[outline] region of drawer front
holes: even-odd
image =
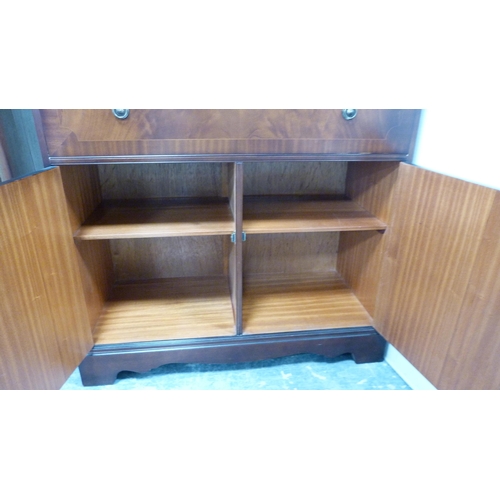
[[[111,110],[40,110],[37,117],[46,146],[50,163],[55,164],[74,161],[132,161],[143,160],[157,161],[180,158],[244,159],[295,155],[330,158],[354,155],[381,155],[400,160],[406,159],[414,141],[419,115],[419,110],[358,110],[354,119],[346,120],[341,110],[137,110],[133,109],[125,120],[116,118]]]

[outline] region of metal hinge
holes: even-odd
[[[231,241],[232,243],[236,243],[236,234],[234,231],[231,235]],[[244,232],[242,232],[242,242],[245,242],[246,240],[246,233]]]

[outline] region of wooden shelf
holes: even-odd
[[[75,239],[86,240],[94,240],[132,238],[147,238],[181,236],[220,235],[231,234],[234,230],[233,217],[227,200],[174,199],[169,201],[165,200],[152,201],[124,201],[103,204],[89,217],[74,235]]]
[[[372,326],[372,319],[336,271],[329,274],[306,274],[294,275],[276,274],[254,275],[245,278],[243,293],[243,332],[247,334],[268,333],[336,328]]]
[[[386,229],[387,225],[365,210],[355,202],[347,200],[326,200],[297,197],[248,196],[244,198],[243,231],[250,234],[300,232],[352,231],[381,230]]]
[[[176,278],[114,285],[110,298],[105,304],[94,331],[94,340],[96,345],[132,342],[235,335],[235,330],[231,300],[227,277],[223,276],[214,277]]]

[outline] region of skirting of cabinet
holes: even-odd
[[[350,353],[356,363],[378,362],[383,360],[387,342],[371,326],[362,328],[333,329],[329,330],[250,335],[241,335],[226,337],[186,339],[152,342],[141,342],[106,345],[96,345],[86,357],[79,367],[83,385],[88,386],[113,384],[119,372],[124,371],[143,373],[163,365],[173,363],[209,363],[226,364],[257,361],[299,354],[316,354],[331,358]]]

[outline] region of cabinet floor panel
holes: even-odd
[[[244,198],[243,230],[248,233],[309,232],[332,231],[384,230],[388,226],[368,212],[355,202],[348,200],[320,200],[283,197],[262,196],[264,197],[253,196]]]
[[[280,274],[252,275],[245,278],[243,293],[243,331],[247,334],[286,332],[335,328],[372,326],[372,319],[337,272],[327,274],[288,275]]]
[[[176,278],[114,285],[110,298],[105,305],[94,331],[94,340],[96,344],[109,344],[146,341],[235,335],[235,328],[227,276],[215,276],[217,277]]]
[[[103,205],[96,210],[74,235],[76,239],[89,240],[130,238],[143,238],[181,236],[212,235],[231,234],[234,230],[234,223],[228,201],[204,201],[175,199],[170,201],[146,202],[116,202]]]

